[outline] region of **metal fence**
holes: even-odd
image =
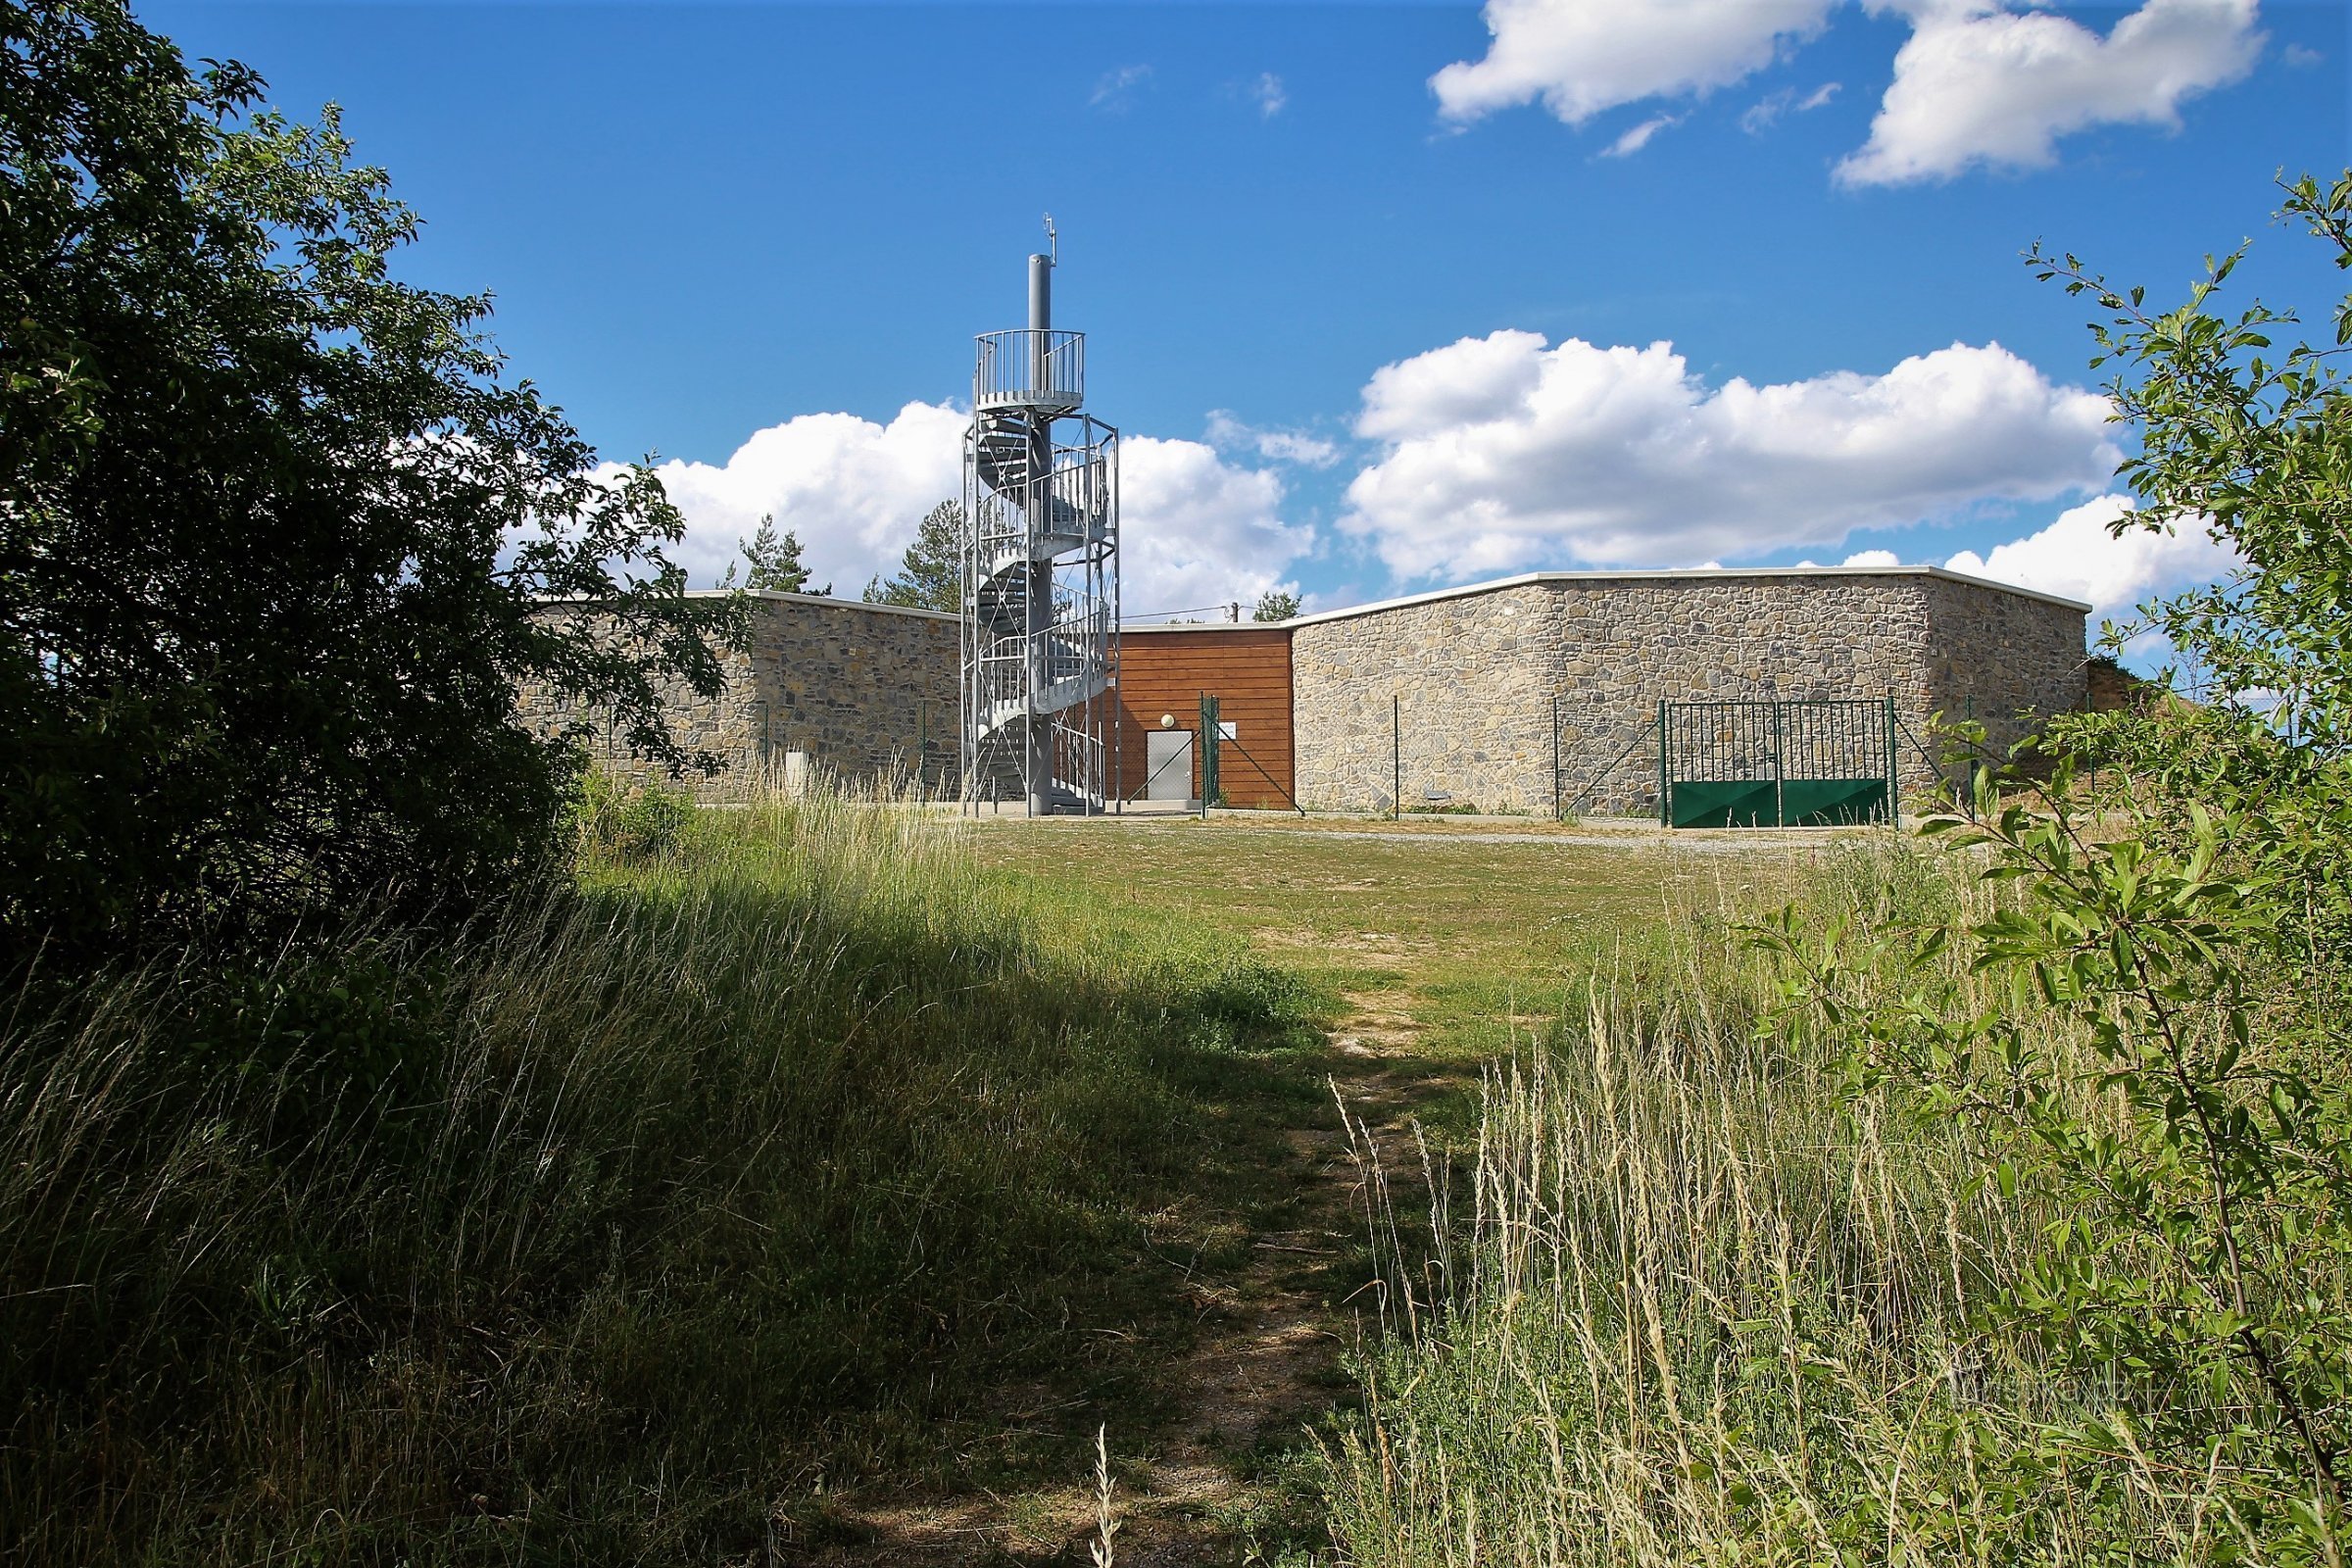
[[[1656,712],[1660,824],[1672,827],[1732,827],[1838,825],[1893,819],[1898,803],[1895,704],[1891,697],[1881,700],[1678,703],[1660,702]]]

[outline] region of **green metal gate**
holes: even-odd
[[[1841,825],[1893,820],[1898,804],[1895,765],[1896,713],[1892,697],[1886,699],[1658,704],[1660,815],[1662,824],[1676,828]]]

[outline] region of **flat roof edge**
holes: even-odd
[[[1397,597],[1300,616],[1280,624],[1293,627],[1311,625],[1418,605],[1551,582],[1636,582],[1649,580],[1695,581],[1758,578],[1929,577],[2027,598],[2089,614],[2091,604],[1929,564],[1887,566],[1855,566],[1714,567],[1609,570],[1532,571],[1509,577]]]
[[[961,618],[957,613],[914,607],[900,606],[830,595],[820,595],[763,590],[743,590],[747,597],[755,600],[800,604],[956,621]],[[722,597],[733,589],[688,590],[688,598]]]
[[[739,590],[745,597],[760,601],[793,603],[959,622],[960,615],[954,612],[877,603],[829,595],[816,595],[764,590]],[[600,602],[584,596],[545,596],[535,600],[538,604],[553,606],[593,604]],[[692,599],[721,598],[737,592],[729,589],[689,590],[683,596]]]

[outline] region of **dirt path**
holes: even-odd
[[[1666,931],[1665,908],[1711,908],[1832,852],[1833,835],[1776,842],[1623,830],[1510,823],[1298,824],[1220,820],[1210,823],[1107,819],[990,823],[974,840],[990,862],[1088,887],[1236,936],[1343,999],[1313,1070],[1379,1146],[1407,1256],[1425,1245],[1409,1233],[1424,1209],[1412,1118],[1451,1125],[1482,1062],[1558,1014],[1566,975],[1677,959],[1664,944],[1628,944],[1626,934]],[[1117,1483],[1115,1559],[1122,1566],[1270,1563],[1285,1546],[1294,1565],[1316,1544],[1318,1516],[1302,1471],[1308,1427],[1354,1396],[1342,1352],[1377,1324],[1362,1178],[1332,1099],[1297,1095],[1229,1104],[1236,1121],[1253,1120],[1246,1197],[1222,1190],[1208,1208],[1170,1216],[1154,1290],[1194,1320],[1139,1380],[1151,1408],[1041,1402],[1009,1424],[1052,1438],[1067,1469],[1010,1491],[891,1502],[861,1495],[844,1514],[852,1540],[812,1555],[806,1542],[772,1561],[1004,1568],[1089,1562],[1096,1501],[1073,1441],[1104,1419]]]
[[[1437,1081],[1411,1057],[1420,1029],[1401,973],[1395,988],[1354,991],[1331,1032],[1333,1093],[1310,1121],[1284,1129],[1284,1165],[1268,1179],[1290,1184],[1289,1228],[1257,1230],[1239,1268],[1186,1272],[1180,1287],[1197,1314],[1194,1344],[1168,1371],[1162,1391],[1179,1414],[1152,1433],[1119,1432],[1114,1415],[1107,1440],[1115,1482],[1113,1553],[1118,1568],[1169,1568],[1269,1562],[1263,1544],[1297,1531],[1304,1498],[1274,1457],[1298,1446],[1311,1423],[1352,1395],[1340,1356],[1362,1331],[1348,1270],[1363,1271],[1364,1177],[1341,1123],[1341,1107],[1393,1154],[1409,1146],[1411,1111]],[[1019,1492],[843,1507],[834,1543],[780,1543],[770,1561],[846,1568],[886,1562],[943,1568],[1089,1563],[1101,1524],[1092,1479],[1073,1475],[1068,1484]]]

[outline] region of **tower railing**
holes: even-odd
[[[1068,413],[1084,405],[1084,333],[1070,330],[1022,328],[979,334],[973,394],[975,409],[1043,409]]]

